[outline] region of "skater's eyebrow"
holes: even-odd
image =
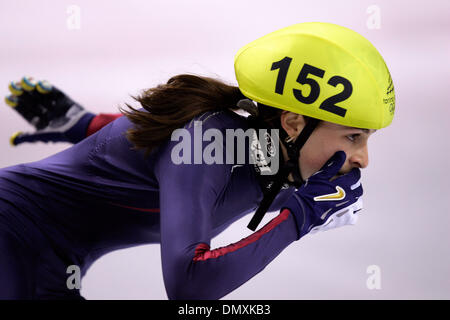
[[[351,129],[362,130],[364,133],[369,134],[370,134],[370,131],[373,130],[372,133],[374,133],[378,130],[374,129],[365,129],[361,128],[353,127],[346,126],[346,129]]]

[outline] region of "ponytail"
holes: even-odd
[[[134,149],[144,149],[147,155],[155,148],[170,137],[174,130],[183,126],[195,117],[203,113],[214,110],[229,109],[237,110],[241,108],[250,113],[254,112],[244,106],[237,107],[237,103],[242,99],[247,99],[242,94],[237,86],[232,86],[212,78],[187,74],[180,74],[169,79],[167,83],[145,90],[138,96],[131,96],[146,110],[138,110],[125,103],[131,111],[119,109],[134,125],[126,134],[129,141],[134,145]]]

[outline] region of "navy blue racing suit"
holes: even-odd
[[[95,260],[111,251],[146,244],[159,243],[165,288],[169,299],[219,299],[240,286],[261,271],[285,248],[298,238],[295,218],[286,208],[267,224],[249,236],[221,248],[211,248],[211,239],[237,220],[255,210],[262,199],[263,195],[253,164],[238,165],[224,163],[174,164],[172,150],[180,142],[169,139],[152,151],[149,157],[145,157],[143,150],[134,150],[124,134],[133,124],[125,117],[120,117],[69,148],[39,161],[10,166],[0,169],[0,299],[83,299],[78,289],[67,286],[68,266],[79,266],[83,277]],[[196,125],[201,124],[203,131],[214,128],[226,135],[226,129],[248,129],[247,119],[230,110],[204,112],[183,126],[194,138]],[[277,211],[294,191],[292,186],[281,191],[268,211]],[[216,145],[226,153],[227,147],[224,140]],[[194,160],[195,143],[190,143],[191,155]],[[200,140],[203,149],[212,142]]]

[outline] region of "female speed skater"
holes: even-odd
[[[13,145],[29,142],[72,142],[72,146],[43,160],[0,168],[0,299],[83,299],[79,287],[69,285],[70,267],[78,267],[82,278],[96,259],[112,251],[144,244],[159,243],[165,289],[169,299],[220,299],[259,273],[287,247],[306,235],[355,223],[362,207],[361,169],[368,165],[368,138],[376,131],[392,123],[395,107],[394,86],[388,69],[381,55],[368,40],[352,30],[331,23],[309,22],[292,25],[268,34],[242,47],[235,56],[234,65],[238,86],[229,85],[216,79],[188,74],[175,75],[165,83],[143,91],[136,99],[142,107],[137,109],[129,105],[118,114],[92,114],[50,83],[28,77],[10,83],[6,102],[37,129],[33,133],[15,133],[10,140]],[[247,237],[223,247],[210,248],[211,240],[237,220],[254,212],[248,227],[254,232]],[[263,215],[269,211],[279,213],[276,217],[257,229]],[[249,132],[244,144],[232,143]],[[228,140],[230,131],[236,135]],[[237,159],[243,154],[245,161]]]

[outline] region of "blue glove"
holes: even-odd
[[[363,190],[360,182],[361,174],[360,169],[354,168],[348,173],[332,179],[338,172],[344,163],[347,155],[342,151],[338,151],[332,156],[322,168],[306,180],[304,184],[291,196],[283,206],[281,210],[288,208],[293,214],[297,223],[298,236],[297,240],[309,233],[312,234],[319,231],[323,231],[349,224],[355,224],[358,217],[356,213],[362,209],[362,198]]]
[[[10,82],[9,89],[12,94],[5,98],[5,102],[15,110],[28,122],[36,128],[36,132],[28,133],[19,131],[10,137],[10,143],[14,146],[24,142],[66,142],[77,143],[86,137],[86,131],[89,124],[95,114],[88,112],[81,106],[57,88],[46,81],[36,81],[30,77],[23,77],[20,82]]]

